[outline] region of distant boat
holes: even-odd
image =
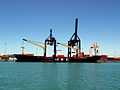
[[[3,55],[1,56],[0,57],[0,61],[16,61],[16,60],[15,56],[11,55]]]

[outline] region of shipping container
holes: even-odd
[[[120,57],[118,57],[114,59],[116,60],[114,61],[120,61]]]
[[[34,56],[34,54],[24,54],[27,56]]]
[[[8,57],[1,57],[1,59],[8,60],[10,58]]]
[[[107,61],[114,61],[115,60],[114,57],[109,57]]]
[[[58,58],[63,58],[65,56],[63,55],[57,55]]]

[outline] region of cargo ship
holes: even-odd
[[[81,51],[81,41],[77,34],[78,19],[76,19],[75,28],[75,32],[72,36],[68,42],[68,45],[63,44],[56,41],[57,40],[53,37],[52,33],[52,29],[50,29],[50,34],[45,41],[44,46],[40,45],[37,44],[32,41],[24,39],[22,39],[26,42],[30,43],[39,47],[43,49],[44,51],[44,56],[35,56],[30,54],[28,55],[24,54],[24,47],[22,47],[22,54],[18,55],[15,55],[16,59],[17,58],[16,62],[91,62],[89,63],[94,62],[96,62],[102,57],[98,55],[98,46],[94,44],[91,48],[90,50],[91,54],[87,56],[88,55],[82,55],[83,53]],[[61,56],[56,56],[56,51],[57,53],[56,47],[57,45],[61,45],[67,47],[68,49],[68,56],[66,57],[63,56],[65,55]],[[54,48],[54,55],[53,53],[52,57],[47,57],[46,55],[46,51],[47,45],[53,46]],[[72,54],[72,50],[74,50],[76,54],[73,57]]]
[[[72,57],[66,57],[63,55],[57,55],[56,58],[52,57],[38,56],[34,56],[34,54],[19,54],[13,55],[17,58],[16,62],[73,62],[88,63],[97,63],[99,59],[101,59],[102,56],[100,55],[95,55],[98,54],[98,49],[96,49],[97,47],[94,43],[90,48],[90,55],[84,55],[84,52],[79,53],[78,57],[77,55],[73,55]]]

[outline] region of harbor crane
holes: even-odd
[[[56,39],[53,37],[53,35],[52,35],[52,29],[50,29],[50,34],[47,39],[45,40],[45,48],[47,48],[47,43],[48,45],[53,46],[54,45],[54,55],[53,55],[54,61],[56,57]],[[46,51],[45,51],[45,54],[46,54]],[[46,49],[45,49],[46,50]]]
[[[68,46],[64,44],[57,42],[57,44],[67,47],[71,49],[77,50],[76,51],[76,59],[78,59],[78,45],[74,45],[76,46],[76,48]]]
[[[78,47],[79,54],[81,51],[81,41],[77,34],[78,21],[77,17],[76,19],[75,28],[75,32],[72,36],[68,42],[68,46],[73,47],[77,45]],[[68,57],[71,57],[71,48],[68,48]]]
[[[44,49],[44,57],[46,57],[46,47],[45,49],[46,46],[44,42],[44,46],[39,45],[28,40],[24,39],[23,40],[27,42],[35,45]]]

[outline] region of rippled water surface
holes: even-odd
[[[28,63],[10,62],[0,62],[0,90],[120,90],[120,63],[78,63]]]

